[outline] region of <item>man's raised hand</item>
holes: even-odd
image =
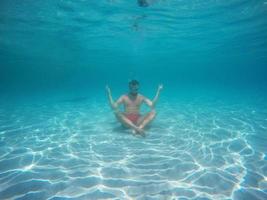
[[[108,85],[106,85],[106,90],[109,95],[111,92],[111,91]]]
[[[158,87],[158,89],[159,91],[163,89],[163,84],[160,84]]]

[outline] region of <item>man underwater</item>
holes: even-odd
[[[163,88],[163,85],[159,85],[158,88],[157,92],[153,100],[153,101],[138,93],[139,86],[139,82],[137,80],[133,80],[129,82],[129,93],[127,94],[121,95],[118,100],[114,103],[112,96],[109,86],[105,86],[108,94],[109,102],[113,110],[116,117],[124,126],[132,129],[134,133],[144,134],[144,128],[154,119],[156,115],[155,106],[159,96],[160,92]],[[143,103],[147,104],[150,108],[150,112],[149,112],[143,116],[140,113],[140,108]],[[120,104],[124,104],[124,112],[122,112],[118,109]]]

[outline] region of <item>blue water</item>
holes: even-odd
[[[109,0],[48,0],[44,1],[28,0],[1,0],[0,5],[0,199],[40,199],[61,200],[65,199],[168,200],[263,200],[267,199],[267,22],[267,0],[149,0],[144,4],[137,1]],[[114,100],[128,92],[128,81],[134,78],[140,80],[140,93],[152,99],[160,82],[164,85],[156,108],[157,116],[148,128],[144,136],[133,135],[131,131],[122,127],[116,119],[109,106],[105,88],[106,83],[110,86]],[[148,112],[148,108],[142,106],[142,113]]]

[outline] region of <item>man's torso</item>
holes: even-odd
[[[128,114],[139,114],[139,111],[144,97],[142,95],[138,94],[136,97],[132,97],[129,95],[124,95],[124,105],[125,113]]]

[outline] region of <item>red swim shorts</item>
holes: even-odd
[[[137,122],[141,115],[133,113],[129,114],[125,114],[125,115],[129,120],[135,124],[137,124]]]

